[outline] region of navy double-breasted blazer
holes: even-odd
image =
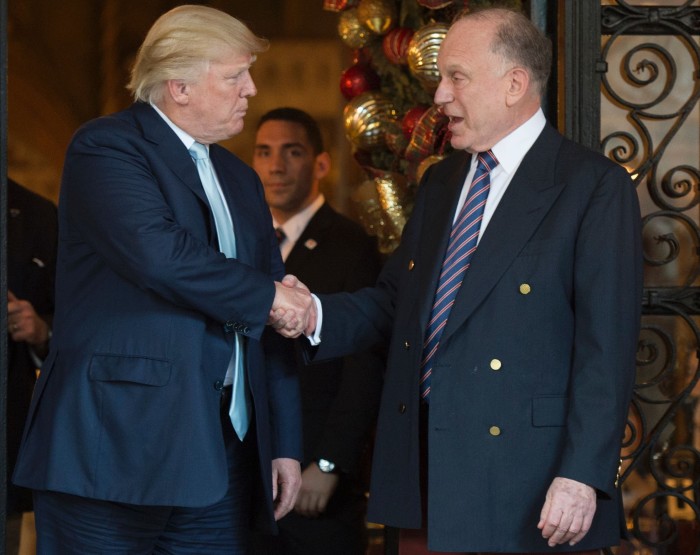
[[[433,550],[507,552],[586,550],[619,543],[622,521],[620,496],[616,483],[620,448],[634,376],[641,301],[641,253],[640,214],[635,190],[623,167],[564,138],[547,125],[520,165],[482,237],[443,332],[432,377],[428,430],[427,516],[422,514],[419,469],[419,371],[425,330],[457,200],[469,168],[470,155],[459,151],[429,169],[421,182],[414,210],[399,246],[384,268],[377,286],[352,295],[322,296],[323,314],[322,340],[315,357],[336,356],[383,338],[391,341],[374,453],[368,520],[414,529],[427,522],[429,548]],[[590,531],[578,545],[548,548],[537,527],[547,488],[557,475],[594,486],[598,493],[597,511]]]
[[[254,171],[224,148],[213,144],[209,151],[234,222],[238,259],[228,259],[219,252],[213,218],[194,163],[184,144],[149,104],[137,103],[126,111],[89,122],[77,132],[68,148],[59,202],[59,239],[54,337],[32,401],[14,481],[27,487],[134,504],[192,506],[208,506],[224,496],[229,481],[220,421],[220,394],[236,331],[244,336],[246,377],[253,398],[261,479],[267,493],[268,515],[272,519],[270,458],[301,458],[300,407],[297,376],[285,360],[277,336],[264,328],[275,293],[273,280],[282,278],[283,266],[261,185]]]

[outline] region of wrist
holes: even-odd
[[[324,458],[319,458],[315,460],[315,461],[320,471],[325,474],[338,474],[338,469],[336,464],[328,459]]]

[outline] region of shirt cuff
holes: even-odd
[[[316,346],[320,344],[321,340],[321,332],[323,316],[321,303],[318,297],[314,294],[312,294],[313,299],[316,306],[317,319],[316,320],[316,326],[314,332],[311,334],[306,336],[312,346]]]

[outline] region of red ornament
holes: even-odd
[[[382,49],[387,59],[394,64],[407,64],[407,54],[409,43],[415,31],[410,28],[400,27],[391,30],[386,34],[382,42]]]
[[[408,110],[401,121],[401,128],[406,139],[410,139],[414,129],[421,117],[425,114],[429,107],[425,105],[418,105]]]
[[[323,5],[323,9],[329,11],[336,12],[340,12],[345,10],[356,6],[359,0],[324,0]]]
[[[368,65],[362,64],[356,64],[348,68],[342,73],[340,81],[340,92],[348,101],[360,94],[378,89],[380,85],[380,78],[376,72]]]

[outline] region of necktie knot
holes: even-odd
[[[498,165],[498,161],[492,151],[490,150],[484,152],[478,153],[478,158],[477,171],[479,171],[479,167],[482,171],[489,173]]]
[[[275,234],[279,243],[281,244],[284,240],[286,238],[286,234],[285,233],[281,227],[276,227],[275,230]]]
[[[209,158],[209,154],[206,145],[196,142],[195,142],[190,146],[189,151],[192,157],[196,160],[204,160]]]

